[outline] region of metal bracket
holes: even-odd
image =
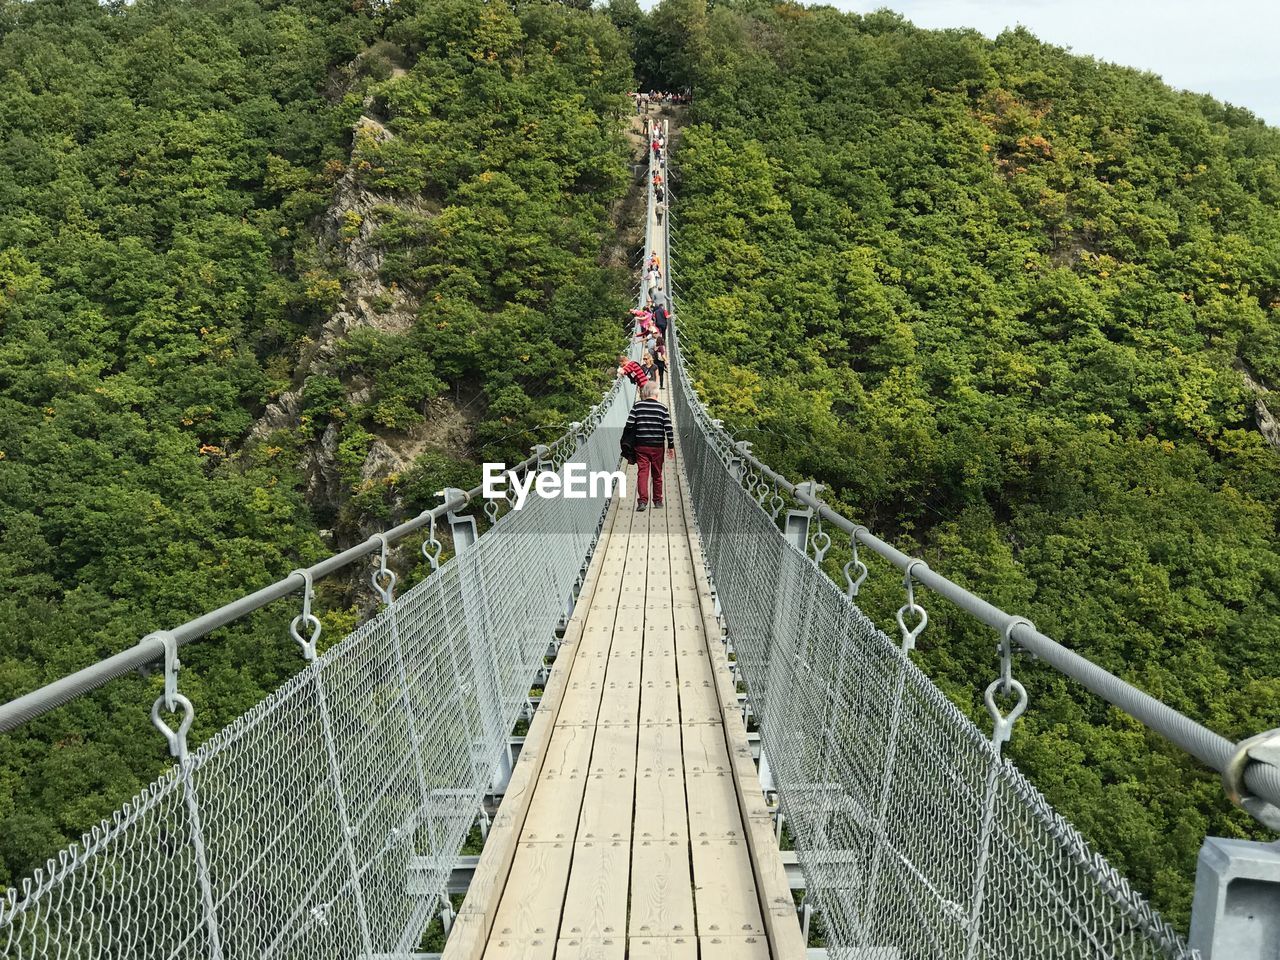
[[[369,539],[376,539],[380,544],[379,567],[371,576],[371,584],[385,605],[392,606],[394,599],[394,589],[398,579],[396,573],[389,568],[388,561],[388,543],[384,534],[379,533],[374,535]]]
[[[460,515],[450,509],[447,514],[453,540],[455,555],[459,556],[466,552],[478,539],[476,521],[474,517]],[[461,498],[469,500],[467,492],[457,488],[448,487],[436,493],[445,503]]]
[[[1244,772],[1251,761],[1265,763],[1280,768],[1280,727],[1240,741],[1222,773],[1224,789],[1229,800],[1271,829],[1280,831],[1280,809],[1264,800],[1249,793],[1244,782]]]
[[[814,515],[813,508],[806,506],[801,508],[788,510],[783,523],[783,533],[785,538],[802,553],[808,554],[810,523]],[[813,481],[806,481],[796,485],[796,492],[816,498],[823,486]]]
[[[308,569],[295,569],[290,575],[300,575],[304,581],[303,612],[291,621],[289,629],[291,635],[301,648],[305,660],[314,661],[317,656],[317,643],[322,628],[320,620],[312,613],[311,608],[314,591],[312,575]],[[305,638],[301,631],[305,628],[310,632]]]
[[[1204,960],[1273,960],[1275,944],[1280,943],[1280,843],[1265,843],[1209,836],[1205,838],[1198,857],[1190,926],[1190,946]]]
[[[165,707],[171,712],[176,709],[175,705],[178,694],[177,687],[177,675],[181,667],[175,634],[167,630],[155,631],[142,639],[141,644],[150,641],[158,641],[162,643],[164,650],[164,692],[163,696]]]
[[[1008,686],[1018,697],[1015,707],[1007,714],[1003,714],[995,702],[995,692],[1004,685],[1004,681],[998,679],[991,682],[984,694],[985,703],[993,719],[993,731],[991,741],[997,751],[1010,739],[1013,725],[1026,709],[1028,701],[1028,695],[1024,686],[1017,679],[1009,679]]]
[[[843,571],[846,581],[846,594],[850,599],[857,598],[861,585],[869,575],[869,571],[864,561],[859,558],[857,537],[859,532],[869,532],[865,526],[859,525],[854,528],[850,538],[852,559],[844,565]]]
[[[150,712],[152,723],[166,739],[171,756],[184,762],[187,756],[187,734],[193,722],[194,710],[191,701],[177,691],[177,677],[181,664],[177,654],[177,643],[175,635],[169,631],[157,631],[143,638],[141,642],[160,641],[164,648],[164,692],[154,702]],[[181,710],[182,717],[176,730],[170,727],[160,715],[161,707],[171,713]]]
[[[896,617],[902,636],[901,648],[904,654],[915,648],[915,642],[928,624],[928,612],[915,602],[913,572],[915,566],[922,566],[928,569],[928,565],[922,560],[913,558],[905,569],[904,584],[907,595],[907,601],[897,612]],[[905,619],[907,614],[918,614],[920,619],[913,627],[908,628]]]
[[[822,519],[820,514],[817,518],[817,530],[810,539],[809,544],[812,548],[814,563],[820,565],[832,544],[832,539],[822,528]]]
[[[752,445],[751,441],[737,441],[732,446],[741,456],[731,456],[730,467],[736,482],[746,487],[746,482],[748,471],[745,457],[751,453]]]
[[[423,556],[431,566],[433,572],[439,569],[442,546],[436,535],[436,519],[433,514],[430,518],[428,538],[421,544],[421,551]]]

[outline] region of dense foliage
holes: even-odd
[[[418,323],[407,331],[360,329],[342,344],[331,374],[349,387],[338,400],[309,403],[317,412],[312,428],[335,416],[342,422],[342,450],[359,458],[378,430],[404,432],[425,424],[430,399],[462,386],[481,403],[472,449],[427,457],[413,471],[374,487],[359,485],[353,505],[360,514],[384,514],[404,497],[425,507],[445,480],[471,486],[479,459],[520,461],[534,443],[555,439],[598,395],[624,331],[603,318],[625,316],[625,275],[601,257],[611,207],[622,195],[630,179],[621,124],[631,72],[623,40],[608,20],[553,4],[523,5],[518,15],[504,4],[445,0],[421,3],[389,27],[386,33],[414,63],[412,69],[370,89],[392,137],[357,142],[353,162],[357,185],[378,195],[412,199],[381,208],[379,235],[388,253],[380,273],[388,285],[419,291],[424,298]]]
[[[372,435],[413,425],[433,397],[463,390],[475,406],[475,451],[425,455],[397,493],[414,506],[473,468],[466,457],[526,449],[582,410],[609,371],[599,363],[619,328],[595,322],[622,304],[623,278],[601,266],[610,203],[624,188],[625,154],[616,119],[632,76],[618,32],[605,17],[555,4],[420,0],[390,6],[308,0],[214,0],[99,4],[93,0],[0,0],[0,575],[0,699],[9,699],[277,578],[328,550],[302,492],[301,455],[325,421],[342,420],[339,460],[357,473]],[[0,739],[0,887],[13,882],[129,798],[164,766],[163,744],[145,716],[160,680],[125,679]],[[410,331],[393,336],[366,329],[346,345],[333,373],[307,378],[307,345],[341,300],[348,278],[318,227],[353,162],[360,182],[403,200],[385,231],[386,273],[425,306]],[[242,713],[300,665],[284,627],[292,602],[185,651],[182,690],[195,702],[197,741]],[[307,379],[301,422],[261,443],[245,443],[265,404]],[[397,135],[386,143],[352,143],[352,124],[371,111]],[[326,638],[340,637],[357,614],[336,592],[326,601]],[[374,489],[358,507],[384,513],[392,494]],[[346,387],[359,374],[368,388],[357,403]]]
[[[970,31],[919,31],[890,13],[859,16],[786,4],[677,2],[705,52],[691,63],[697,124],[684,131],[675,242],[684,351],[712,408],[784,474],[822,480],[845,511],[959,581],[1230,738],[1280,725],[1280,453],[1263,438],[1243,371],[1280,387],[1280,134],[1244,111],[1165,87],[1156,77],[1070,55],[1017,30],[990,41]],[[1032,694],[1011,751],[1056,806],[1173,920],[1186,924],[1197,847],[1206,832],[1239,836],[1252,826],[1225,803],[1216,776],[1079,688],[1023,660],[1016,667]],[[985,728],[980,692],[998,669],[991,632],[935,601],[919,662]],[[885,624],[902,600],[901,575],[874,566],[865,605]]]

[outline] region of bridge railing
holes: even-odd
[[[851,565],[844,589],[824,574],[818,563],[831,543],[826,534],[804,532],[802,550],[779,528],[779,487],[864,544],[880,542],[759,462],[711,417],[698,397],[672,334],[673,393],[684,464],[705,556],[736,662],[760,728],[764,768],[775,784],[810,895],[821,912],[834,955],[861,960],[902,960],[915,957],[1012,960],[1118,957],[1194,957],[1181,938],[1000,753],[1015,713],[1001,714],[995,737],[984,734],[911,662],[909,637],[922,614],[912,595],[904,609],[903,641],[890,640],[856,605],[858,568]],[[997,626],[1023,644],[1029,624],[985,606]],[[883,545],[909,576],[935,587],[941,577],[925,579],[923,565]],[[668,277],[676,270],[668,244]],[[1021,689],[1011,677],[1006,693]]]
[[[430,919],[520,713],[599,530],[607,500],[602,488],[588,499],[528,499],[523,509],[507,511],[476,542],[398,598],[391,577],[379,576],[385,608],[226,729],[190,753],[182,735],[175,768],[0,901],[0,955],[7,957],[169,958],[174,957],[361,957],[414,950]],[[617,383],[586,424],[549,449],[537,466],[564,473],[569,464],[613,471],[631,393]],[[179,723],[189,719],[191,705],[173,690]],[[433,519],[424,552],[439,556]],[[312,622],[303,613],[299,629],[305,636]],[[153,715],[167,720],[159,701]]]

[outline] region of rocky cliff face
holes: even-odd
[[[385,253],[376,236],[388,209],[413,209],[420,214],[427,212],[401,197],[384,196],[359,184],[355,174],[363,146],[392,138],[393,134],[377,120],[363,115],[354,126],[351,164],[335,186],[332,199],[319,226],[320,251],[345,277],[339,306],[302,347],[291,389],[279,395],[252,429],[252,439],[262,441],[276,431],[299,428],[305,405],[305,383],[314,374],[334,374],[341,345],[354,330],[365,327],[386,333],[405,333],[415,324],[419,303],[401,287],[384,284],[381,273]],[[377,430],[360,470],[362,484],[378,483],[409,468],[419,454],[432,445],[454,451],[467,449],[472,428],[464,408],[443,397],[431,402],[423,425],[405,434]],[[308,499],[318,512],[338,516],[350,498],[350,480],[344,479],[338,464],[340,425],[332,421],[317,438],[305,444],[302,461]],[[354,406],[371,400],[372,388],[359,375],[341,378],[347,400]],[[335,531],[336,546],[367,537],[381,522],[367,529],[358,521],[355,529]]]
[[[1265,439],[1276,449],[1280,451],[1280,420],[1272,411],[1280,408],[1280,394],[1260,382],[1241,362],[1236,365],[1246,385],[1254,395],[1255,415],[1259,429]]]

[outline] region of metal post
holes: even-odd
[[[456,915],[452,908],[452,902],[447,891],[444,895],[444,901],[441,913],[443,932],[446,938],[450,935],[452,928],[454,919]]]
[[[788,510],[784,521],[783,532],[786,539],[802,553],[807,553],[810,523],[814,515],[814,509],[807,507]],[[815,482],[809,481],[797,485],[797,490],[802,491],[815,497],[822,486]]]
[[[494,771],[491,779],[490,792],[494,794],[504,793],[512,775],[514,764],[511,741],[508,739],[504,749],[500,754],[497,766]]]
[[[1201,847],[1198,860],[1190,930],[1190,944],[1204,960],[1274,960],[1280,945],[1280,843],[1262,843],[1208,836]]]
[[[758,773],[759,780],[762,790],[766,793],[776,792],[776,787],[766,752],[762,743],[760,753]]]
[[[478,537],[475,517],[463,516],[451,510],[447,513],[447,517],[453,538],[455,555],[460,556],[474,545]],[[456,488],[448,487],[436,493],[446,503],[468,496],[466,492]]]

